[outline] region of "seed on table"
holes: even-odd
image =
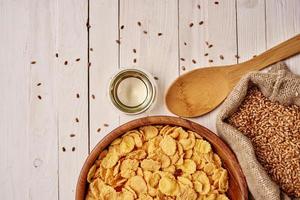
[[[108,127],[110,125],[106,123],[103,124],[104,127]]]
[[[206,53],[205,52],[204,56],[208,56],[210,54]]]
[[[185,59],[184,58],[180,58],[181,61],[185,61]]]
[[[240,58],[239,55],[235,55],[235,58],[239,59]]]
[[[78,58],[77,57],[76,62],[80,61],[80,58]]]
[[[133,63],[136,63],[137,61],[137,59],[135,57],[133,60]]]
[[[156,80],[160,79],[158,77],[154,76],[154,79]]]
[[[137,52],[136,49],[133,49],[133,53],[136,53]]]
[[[68,61],[66,61],[65,60],[64,65],[67,65],[68,63]]]
[[[91,67],[91,62],[89,62],[88,65],[88,67]]]
[[[77,119],[76,117],[75,120],[78,124],[79,120],[78,117]]]
[[[185,66],[181,66],[181,68],[184,72],[186,70]]]
[[[220,59],[223,60],[224,60],[224,56],[222,55],[220,55]]]
[[[90,48],[90,51],[93,51],[93,48]]]
[[[142,32],[145,34],[149,33],[145,30]]]
[[[253,55],[253,59],[254,58],[258,55]]]
[[[80,96],[78,92],[76,95],[77,98],[80,98]]]
[[[72,147],[72,152],[76,151],[75,150],[75,147]]]
[[[101,128],[99,128],[98,127],[97,132],[100,132],[101,130]]]
[[[158,36],[161,36],[162,34],[163,33],[158,33]]]
[[[39,97],[37,98],[41,100],[42,98],[40,95],[36,96]]]
[[[201,21],[200,20],[199,25],[201,25],[205,22]]]
[[[210,48],[214,46],[211,44],[207,47]]]
[[[116,40],[116,43],[119,44],[121,43],[120,40]]]
[[[31,64],[36,64],[36,61],[31,61]]]
[[[201,9],[201,7],[198,3],[197,8],[200,9]]]
[[[37,86],[41,86],[43,84],[41,83],[37,83]]]
[[[213,2],[217,5],[220,3],[217,1]]]
[[[206,41],[205,42],[205,43],[208,47],[209,43]]]
[[[91,95],[92,99],[95,99],[95,95],[93,94]]]
[[[70,137],[75,137],[75,134],[70,134]]]
[[[214,61],[211,59],[210,58],[209,63],[212,63]]]
[[[64,147],[62,147],[62,151],[65,152],[66,150],[66,148]]]
[[[124,25],[121,25],[120,29],[124,29]]]
[[[141,26],[141,22],[138,21],[137,24],[139,26]]]
[[[185,47],[187,44],[185,41],[184,43]]]
[[[55,57],[58,58],[58,53],[57,54],[56,52]]]
[[[189,27],[191,27],[195,24],[191,23],[190,22]]]
[[[192,59],[192,61],[195,65],[196,64],[196,60]]]

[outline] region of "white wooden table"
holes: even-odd
[[[76,181],[81,167],[87,155],[99,140],[115,127],[129,120],[146,115],[169,114],[163,102],[164,92],[171,82],[181,74],[197,67],[242,62],[286,39],[300,33],[300,0],[294,0],[118,0],[0,0],[0,135],[0,199],[6,200],[49,199],[74,200]],[[112,74],[119,68],[137,66],[145,69],[158,78],[159,95],[158,102],[151,113],[130,117],[113,111],[106,95],[107,85]],[[194,120],[214,131],[217,109],[206,116]],[[300,74],[300,57],[296,56],[286,61],[293,71]],[[206,42],[213,45],[210,49]]]

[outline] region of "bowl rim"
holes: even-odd
[[[229,163],[235,170],[234,174],[239,177],[237,181],[239,186],[240,186],[239,190],[243,197],[244,198],[240,200],[248,200],[248,189],[246,180],[241,168],[235,155],[228,144],[218,136],[210,130],[203,126],[195,122],[185,119],[178,117],[162,115],[157,115],[155,116],[151,116],[139,118],[130,121],[119,126],[111,131],[98,142],[90,153],[85,160],[80,172],[79,176],[77,180],[75,198],[77,200],[81,200],[85,198],[86,191],[87,187],[87,182],[86,180],[88,172],[102,151],[115,139],[126,133],[128,131],[142,126],[151,125],[169,125],[180,126],[195,132],[209,141],[212,145],[214,150],[218,155],[222,154],[223,155],[227,153],[228,161],[225,166]],[[220,149],[216,149],[216,147],[214,144],[218,141]],[[229,169],[227,173],[232,173]],[[224,156],[220,156],[221,158]]]

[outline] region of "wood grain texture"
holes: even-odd
[[[87,175],[89,170],[96,160],[101,152],[115,139],[130,130],[135,129],[142,126],[149,125],[171,125],[180,126],[195,132],[207,140],[212,144],[214,150],[221,158],[225,168],[228,170],[229,180],[229,186],[228,195],[230,199],[235,200],[244,200],[248,199],[248,192],[246,182],[243,174],[234,154],[228,146],[218,137],[214,133],[200,125],[191,121],[190,121],[176,117],[164,116],[154,116],[150,117],[147,117],[134,120],[122,125],[114,130],[105,137],[104,137],[102,141],[98,143],[87,159],[82,169],[80,176],[78,180],[76,196],[76,200],[83,200],[85,196],[87,181],[86,182]]]
[[[296,35],[300,33],[300,1],[296,0],[271,0],[266,2],[266,28],[267,48],[271,48],[278,43]],[[300,54],[287,60],[286,62],[289,68],[295,73],[300,74]]]
[[[55,34],[56,18],[55,2],[38,1],[35,0],[31,1],[0,1],[0,22],[2,29],[0,33],[0,89],[1,93],[0,104],[0,130],[1,134],[0,147],[0,181],[1,185],[0,192],[0,199],[9,199],[13,200],[24,199],[39,199],[42,195],[45,200],[58,199],[58,183],[57,120],[55,104],[55,91],[53,86],[55,74],[54,70],[55,66],[55,40],[57,35]]]
[[[119,125],[119,114],[111,104],[108,95],[108,86],[110,79],[118,69],[118,55],[119,45],[115,40],[119,40],[118,9],[118,0],[90,0],[90,43],[89,56],[91,65],[89,71],[89,77],[90,92],[89,96],[90,108],[90,147],[91,149],[110,131],[115,127]]]
[[[155,76],[158,90],[157,100],[155,105],[151,111],[135,116],[127,116],[123,114],[120,115],[120,122],[123,123],[129,120],[139,117],[149,115],[165,113],[169,113],[164,104],[164,95],[168,86],[178,75],[178,12],[177,1],[172,1],[131,0],[120,1],[120,26],[125,26],[120,32],[120,67],[123,68],[138,67],[150,73]]]
[[[236,64],[238,59],[235,56],[237,52],[236,23],[236,17],[235,0],[222,1],[203,1],[193,0],[187,1],[183,0],[179,0],[179,40],[180,58],[185,59],[180,61],[180,73],[182,74],[195,68],[219,65]],[[215,117],[220,108],[218,108],[206,115],[196,119],[191,119],[216,132],[215,123]],[[198,24],[203,20],[203,24]],[[194,26],[190,26],[192,22]]]
[[[55,77],[55,89],[56,93],[58,125],[57,125],[59,140],[59,191],[59,199],[74,199],[76,181],[82,164],[85,158],[88,154],[88,100],[87,95],[88,91],[87,43],[87,30],[86,25],[88,14],[88,1],[81,1],[65,0],[57,2],[57,10],[58,14],[55,16],[59,19],[57,26],[57,51],[59,55],[56,66]],[[80,98],[75,97],[77,93],[80,94]],[[70,137],[70,134],[75,134],[75,137]],[[79,62],[75,60],[79,58]]]
[[[237,27],[238,47],[239,57],[238,62],[242,62],[246,61],[250,59],[254,56],[259,54],[266,50],[266,37],[265,6],[265,0],[238,0],[237,3]]]

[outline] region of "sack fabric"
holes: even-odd
[[[255,84],[266,97],[273,101],[277,101],[282,104],[285,105],[295,104],[300,106],[300,76],[293,74],[282,61],[281,62],[271,66],[270,72],[250,72],[241,79],[224,102],[220,111],[217,117],[217,122],[216,124],[218,133],[230,146],[235,153],[245,176],[251,194],[250,197],[256,200],[290,200],[291,198],[281,192],[278,185],[270,179],[267,173],[257,160],[255,156],[255,153],[250,140],[238,130],[224,121],[236,111],[246,96],[248,88],[251,84]],[[300,198],[295,198],[299,200]]]

